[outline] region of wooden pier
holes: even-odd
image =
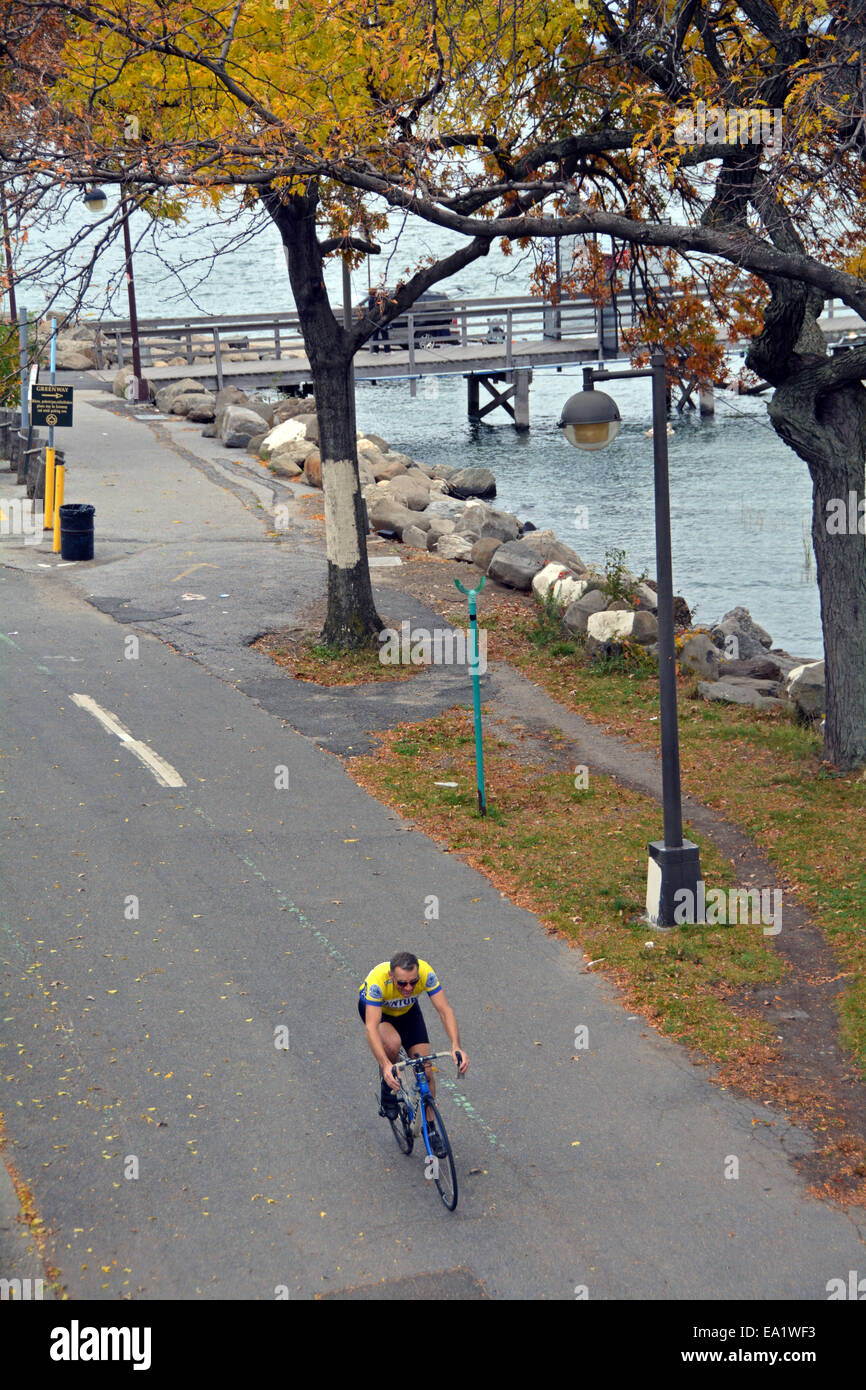
[[[601,324],[596,306],[585,295],[554,305],[529,295],[475,299],[451,299],[433,308],[407,313],[390,326],[399,342],[368,344],[354,357],[355,381],[406,380],[415,396],[419,379],[460,375],[467,380],[467,408],[470,419],[481,420],[501,406],[519,431],[529,429],[529,389],[534,371],[614,359],[610,305]],[[167,317],[138,321],[143,374],[155,389],[187,377],[214,391],[231,384],[247,390],[276,389],[309,392],[312,380],[296,313],[202,317]],[[132,355],[129,320],[101,321],[96,343],[97,375],[112,381],[118,366],[127,365]],[[829,341],[842,341],[866,326],[844,306],[831,300],[819,322]],[[620,332],[632,325],[638,307],[624,294],[616,301],[616,319]],[[110,368],[104,356],[110,342],[117,365]],[[712,412],[711,398],[702,397],[702,413]]]

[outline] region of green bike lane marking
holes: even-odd
[[[291,901],[284,892],[271,881],[249,857],[229,844],[212,819],[203,809],[196,807],[194,812],[203,819],[222,842],[251,872],[255,874],[286,910],[294,914],[300,925],[311,934],[328,954],[337,961],[354,982],[364,978],[364,972],[354,965],[306,915],[303,910]],[[487,1138],[489,1143],[503,1153],[510,1152],[455,1083],[447,1080],[439,1074],[441,1083],[451,1094],[451,1098],[464,1112],[470,1120],[480,1128]]]

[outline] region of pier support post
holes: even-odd
[[[467,387],[468,417],[471,419],[479,419],[479,377],[470,374],[467,378]]]
[[[532,379],[532,371],[528,369],[519,369],[514,372],[514,420],[515,428],[519,431],[529,430],[529,386]]]
[[[712,384],[700,387],[699,398],[699,413],[701,417],[714,415],[714,388]]]

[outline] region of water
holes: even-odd
[[[619,436],[607,449],[590,455],[572,448],[555,427],[563,402],[582,386],[579,367],[557,371],[536,370],[530,392],[530,432],[518,435],[500,409],[481,424],[467,421],[466,383],[461,376],[421,380],[412,399],[407,381],[357,385],[358,426],[383,436],[392,446],[430,464],[490,466],[498,481],[497,504],[540,527],[550,526],[588,562],[602,567],[607,548],[622,547],[632,571],[655,574],[652,453],[650,384],[647,379],[607,383],[624,419]],[[818,658],[823,651],[810,533],[811,487],[806,465],[784,446],[770,426],[764,401],[717,392],[714,420],[672,414],[669,444],[674,587],[688,600],[698,622],[710,624],[739,603],[790,653]],[[206,225],[204,212],[195,210],[179,240],[160,237],[158,255],[144,213],[132,218],[138,309],[142,317],[179,312],[212,313],[292,310],[294,306],[277,231],[245,213],[229,229]],[[505,257],[497,245],[488,255],[436,287],[457,295],[526,294],[531,263],[527,254]],[[407,223],[398,244],[382,242],[383,254],[368,259],[372,281],[392,284],[425,253],[446,254],[462,243],[439,229]],[[91,315],[126,316],[120,248],[113,247],[95,276],[86,306]],[[341,303],[341,267],[331,261],[324,276],[335,308]],[[367,291],[368,266],[352,274],[352,301],[359,302]],[[63,245],[61,228],[33,238],[31,254],[42,244]],[[240,226],[246,239],[210,261],[211,248],[226,247]],[[23,297],[32,309],[46,300],[48,285]],[[76,206],[63,226],[87,224],[87,215]],[[182,272],[186,288],[167,271],[166,262]],[[587,509],[588,526],[578,525],[578,508]],[[87,254],[79,249],[67,262],[84,263]]]

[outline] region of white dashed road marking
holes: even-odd
[[[104,710],[90,695],[72,694],[71,698],[80,707],[88,711],[111,733],[115,734],[145,766],[149,769],[160,784],[167,787],[184,787],[186,784],[178,772],[165,760],[146,744],[134,738],[131,732],[111,712]]]

